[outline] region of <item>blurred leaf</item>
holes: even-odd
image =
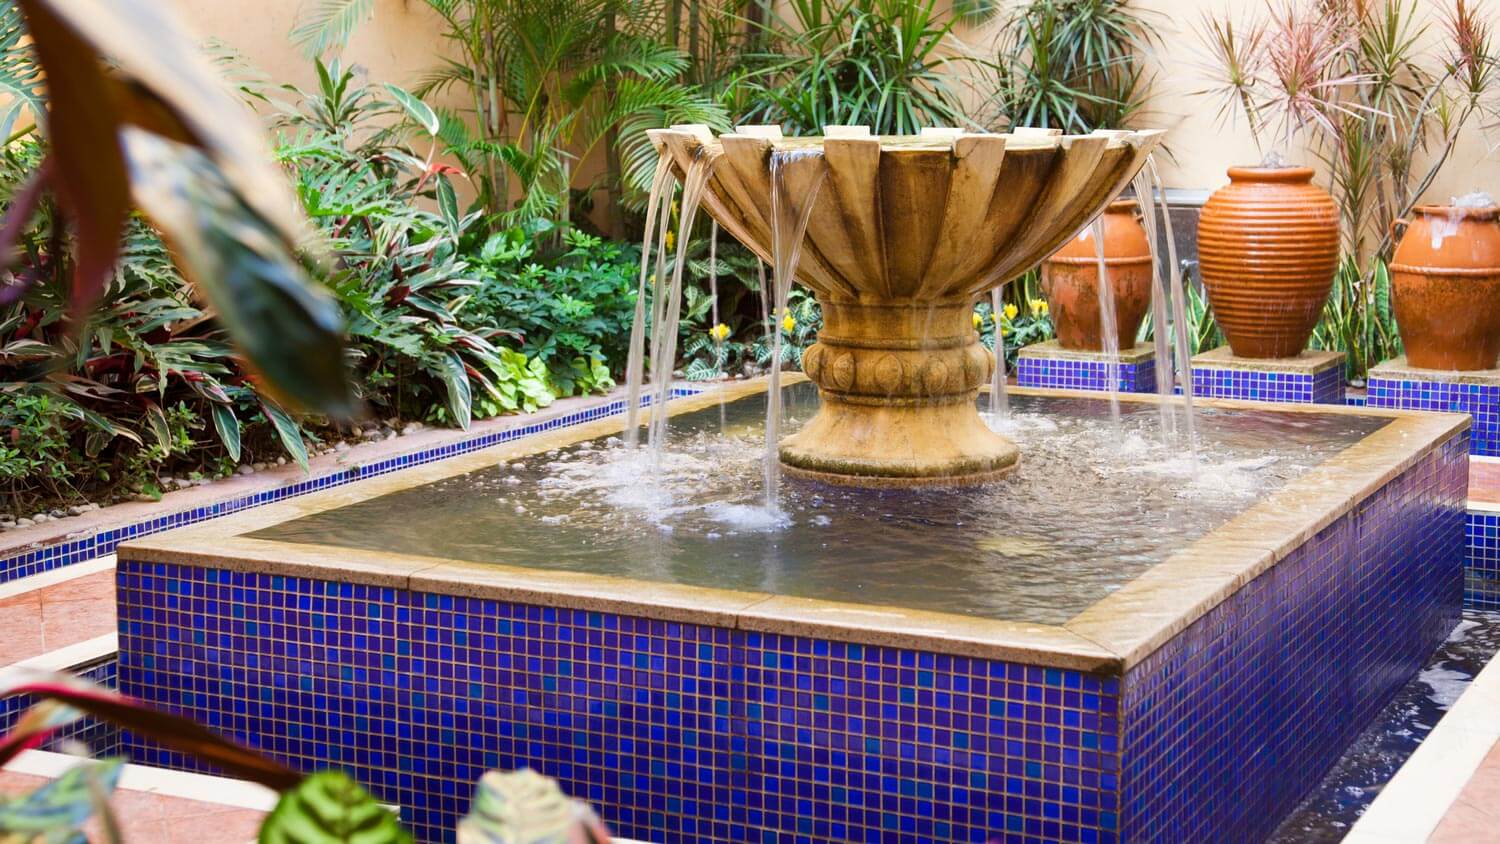
[[[462,224],[455,192],[451,183],[446,176],[440,175],[437,179],[437,186],[436,190],[439,208],[445,222],[455,238],[461,234]]]
[[[172,449],[172,439],[170,426],[162,408],[157,403],[149,403],[146,407],[146,418],[154,438],[165,453],[170,453]]]
[[[302,47],[309,58],[316,58],[332,50],[345,46],[355,27],[372,16],[374,9],[373,0],[317,0],[312,10],[291,32],[291,41]]]
[[[223,738],[188,718],[154,709],[136,700],[96,686],[74,677],[61,675],[51,679],[39,681],[26,680],[0,686],[0,697],[27,695],[46,701],[26,712],[0,741],[0,768],[23,750],[37,745],[63,724],[76,719],[80,711],[90,714],[224,770],[230,775],[250,780],[279,791],[293,787],[302,777],[276,762]]]
[[[93,762],[82,762],[55,779],[27,794],[0,801],[0,841],[34,844],[86,844],[80,829],[94,813],[96,793],[109,793],[115,791],[125,760],[116,758]]]
[[[241,454],[241,429],[239,421],[231,407],[227,405],[215,403],[210,406],[216,431],[229,456],[232,461],[238,462]]]
[[[46,121],[53,162],[47,178],[72,220],[76,234],[76,258],[71,306],[74,319],[89,309],[112,274],[130,205],[126,167],[116,130],[119,118],[95,48],[75,32],[66,18],[50,0],[18,0],[26,13],[28,27],[39,61],[46,69],[50,110]]]
[[[262,401],[261,406],[263,411],[273,424],[285,450],[290,454],[305,473],[309,470],[307,450],[302,438],[300,427],[284,409],[268,401]]]
[[[261,826],[259,844],[409,844],[413,837],[400,826],[396,818],[359,785],[341,771],[323,771],[309,776],[295,788],[285,793]]]
[[[344,362],[342,314],[330,294],[314,286],[303,268],[289,256],[266,221],[234,193],[214,165],[199,150],[135,129],[124,131],[131,167],[133,188],[138,202],[161,227],[183,270],[214,307],[220,320],[240,344],[250,365],[264,377],[264,386],[280,400],[341,419],[355,415],[357,404]]]
[[[489,771],[477,783],[470,811],[459,823],[457,829],[457,844],[593,844],[610,841],[610,836],[593,812],[584,804],[566,796],[555,781],[530,769],[522,769],[512,772]]]

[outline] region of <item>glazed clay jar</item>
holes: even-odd
[[[1042,290],[1048,301],[1060,344],[1066,349],[1100,351],[1104,348],[1098,294],[1098,265],[1092,226],[1088,226],[1042,264],[1041,277]],[[1152,257],[1145,231],[1135,214],[1137,203],[1133,200],[1117,200],[1109,205],[1102,217],[1106,272],[1114,297],[1119,349],[1133,349],[1140,326],[1149,306],[1152,277]]]
[[[1228,170],[1230,184],[1216,191],[1201,210],[1198,233],[1201,274],[1214,315],[1235,356],[1245,358],[1284,358],[1297,356],[1304,348],[1328,297],[1339,258],[1338,210],[1330,194],[1312,183],[1313,169],[1303,167],[1235,167]]]
[[[1500,355],[1500,218],[1500,207],[1418,206],[1410,221],[1397,221],[1396,227],[1406,226],[1390,263],[1393,308],[1409,365],[1419,368],[1443,370],[1481,370],[1494,368]]]

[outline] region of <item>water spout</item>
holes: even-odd
[[[1120,416],[1119,394],[1120,378],[1120,350],[1114,292],[1109,278],[1104,243],[1104,218],[1102,212],[1090,225],[1096,256],[1097,278],[1096,290],[1100,314],[1100,328],[1103,350],[1107,364],[1108,392],[1112,422],[1118,423]]]
[[[1006,390],[1007,383],[1006,360],[1002,325],[1003,305],[1002,298],[1003,286],[991,289],[991,299],[995,364],[992,376],[990,400],[990,412],[1000,419],[1008,418],[1009,414],[1008,398]]]
[[[626,421],[624,436],[626,446],[633,448],[638,444],[640,407],[644,380],[644,344],[647,321],[645,312],[648,280],[654,285],[662,273],[662,256],[670,202],[662,203],[663,194],[670,196],[675,189],[671,154],[664,146],[660,153],[648,197],[641,257],[641,264],[626,369],[627,391]],[[653,246],[658,257],[657,271],[654,276],[650,272]]]

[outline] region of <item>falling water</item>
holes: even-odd
[[[778,450],[782,411],[781,370],[782,352],[782,334],[780,320],[786,315],[790,290],[799,258],[803,239],[817,196],[827,172],[827,165],[820,148],[795,150],[772,150],[770,161],[773,266],[772,291],[775,308],[770,313],[771,357],[765,431],[766,450],[764,474],[766,507],[773,512],[778,511],[780,464]],[[787,171],[797,165],[815,168],[807,182],[807,188],[798,206],[788,194],[786,180]]]
[[[653,395],[649,439],[655,465],[659,467],[666,436],[669,416],[666,406],[671,396],[673,366],[676,360],[682,297],[682,285],[691,231],[703,192],[717,159],[703,152],[690,163],[684,178],[675,256],[670,282],[663,295],[661,278],[662,272],[658,271],[657,297],[653,303],[653,312],[659,317],[653,324],[651,367]]]
[[[990,412],[999,418],[1007,418],[1009,414],[1008,397],[1006,391],[1007,376],[1004,337],[1002,326],[1003,303],[1002,298],[1003,287],[997,286],[991,290],[991,298],[995,365],[992,375],[990,399]]]
[[[717,253],[717,246],[719,234],[719,227],[717,221],[712,221],[710,232],[709,249],[709,280],[711,307],[711,328],[716,328],[719,324],[719,301],[717,280],[718,276]],[[722,343],[715,330],[714,337],[717,346]]]
[[[1197,450],[1196,426],[1194,416],[1194,401],[1187,330],[1186,299],[1181,267],[1177,260],[1175,241],[1170,215],[1165,202],[1165,190],[1154,162],[1154,157],[1148,154],[1145,168],[1150,171],[1153,189],[1160,192],[1162,200],[1164,230],[1168,256],[1168,273],[1170,284],[1173,333],[1176,351],[1176,371],[1188,373],[1181,381],[1184,411],[1184,429],[1190,454],[1196,462]],[[1152,246],[1154,255],[1155,244],[1153,240]]]
[[[660,154],[648,197],[641,257],[641,265],[627,361],[627,392],[626,423],[624,434],[626,444],[632,448],[637,446],[640,408],[644,379],[644,335],[647,322],[645,311],[648,278],[654,283],[661,275],[661,256],[664,251],[664,238],[670,201],[662,202],[664,193],[669,198],[675,186],[671,165],[670,151],[663,149]],[[655,277],[650,274],[653,246],[658,257],[658,268]]]
[[[1175,406],[1171,399],[1174,383],[1169,330],[1167,292],[1160,268],[1161,264],[1157,254],[1158,240],[1155,212],[1156,206],[1149,173],[1144,168],[1133,178],[1133,186],[1152,259],[1151,302],[1152,330],[1156,365],[1154,369],[1157,392],[1160,398],[1158,409],[1161,425],[1161,433],[1164,445],[1172,446],[1177,432]]]
[[[1120,417],[1119,394],[1120,370],[1120,353],[1114,293],[1108,274],[1108,269],[1105,255],[1103,214],[1101,213],[1090,225],[1096,255],[1097,281],[1096,287],[1100,312],[1100,329],[1103,348],[1107,363],[1108,390],[1112,420],[1117,423]]]

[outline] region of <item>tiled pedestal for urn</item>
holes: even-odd
[[[1370,369],[1368,384],[1368,406],[1414,410],[1428,410],[1468,413],[1473,420],[1471,431],[1471,455],[1500,456],[1500,369],[1473,371],[1445,371],[1414,368],[1408,365],[1405,357],[1399,357]]]
[[[1195,396],[1259,401],[1334,404],[1344,404],[1344,352],[1305,350],[1297,358],[1255,359],[1235,357],[1227,345],[1191,358],[1192,380]]]
[[[1113,363],[1104,353],[1065,349],[1055,340],[1022,347],[1018,352],[1017,383],[1025,387],[1108,391]],[[1149,344],[1140,344],[1131,349],[1120,350],[1118,366],[1118,391],[1123,392],[1156,392],[1154,349]]]

